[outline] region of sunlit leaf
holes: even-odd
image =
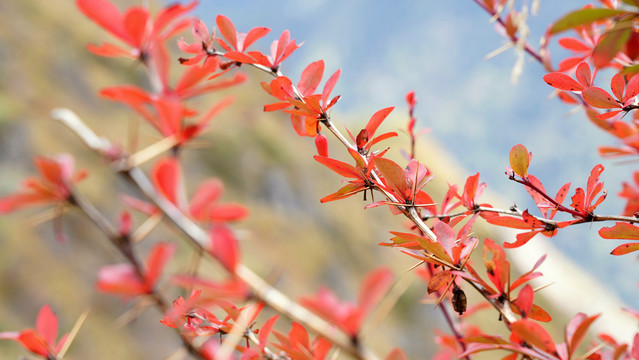
[[[522,339],[529,344],[537,347],[547,352],[552,354],[556,352],[556,346],[549,333],[539,324],[527,319],[523,319],[512,323],[512,332],[517,335]]]
[[[569,13],[559,20],[555,22],[553,26],[550,29],[550,34],[556,34],[563,31],[571,29],[578,26],[592,23],[592,22],[612,17],[626,13],[625,11],[612,9],[598,8],[586,8]]]
[[[511,167],[515,173],[523,178],[527,177],[527,172],[529,165],[530,160],[530,156],[528,151],[524,145],[518,144],[513,146],[509,154],[509,161]]]
[[[602,238],[609,239],[627,239],[634,240],[639,239],[639,227],[631,224],[622,222],[618,222],[612,227],[605,227],[599,230],[599,234]]]
[[[403,169],[393,161],[385,158],[375,158],[375,164],[384,178],[387,184],[397,195],[403,198],[399,200],[404,200],[407,193],[411,190]]]
[[[621,107],[619,103],[613,98],[613,96],[604,90],[598,87],[591,86],[583,90],[582,93],[584,100],[590,105],[596,108],[608,109],[611,108],[617,108]]]
[[[585,87],[569,76],[565,74],[557,72],[544,75],[543,79],[547,84],[553,87],[561,90],[570,91],[582,91]]]
[[[611,253],[613,255],[624,255],[630,253],[630,252],[639,251],[639,243],[626,243],[628,244],[623,244],[615,248]]]

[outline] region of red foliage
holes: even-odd
[[[51,309],[49,305],[45,305],[40,310],[37,317],[35,329],[26,329],[19,332],[0,332],[0,339],[6,339],[13,340],[21,344],[24,348],[32,353],[40,356],[45,359],[55,358],[62,348],[67,340],[68,334],[64,335],[56,342],[58,331],[58,319]]]
[[[88,175],[87,171],[82,170],[78,172],[74,173],[74,161],[73,157],[67,154],[62,154],[54,158],[34,157],[34,164],[40,176],[38,177],[28,177],[22,182],[23,191],[0,198],[0,214],[5,214],[26,207],[38,205],[55,204],[62,205],[70,199],[71,195],[71,187],[76,183],[82,180]]]

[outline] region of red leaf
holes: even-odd
[[[96,23],[119,38],[129,43],[130,38],[126,32],[123,21],[123,17],[119,9],[110,2],[106,0],[77,0],[76,3],[79,9],[88,17]]]
[[[407,360],[407,358],[404,352],[399,348],[394,348],[385,358],[384,360]]]
[[[504,248],[515,248],[520,247],[524,245],[529,241],[536,235],[542,231],[537,230],[539,231],[534,231],[522,233],[516,235],[516,241],[513,243],[504,243]]]
[[[540,325],[528,319],[523,319],[512,323],[512,332],[529,344],[537,347],[551,354],[556,354],[556,347],[549,333]]]
[[[268,335],[269,335],[274,325],[278,319],[279,315],[280,314],[277,314],[267,320],[261,328],[260,328],[258,337],[259,343],[260,351],[263,351],[267,344]]]
[[[390,288],[393,282],[393,273],[388,269],[383,267],[374,270],[367,274],[365,278],[360,285],[358,299],[359,309],[361,310],[362,316],[366,316],[382,299],[386,294]]]
[[[391,160],[383,158],[375,158],[375,165],[384,178],[386,185],[390,187],[400,199],[397,200],[403,201],[408,199],[411,190],[409,182],[402,168]]]
[[[635,75],[628,82],[626,89],[626,93],[623,98],[622,100],[624,103],[631,99],[635,98],[639,93],[639,76]]]
[[[514,303],[518,308],[523,318],[527,317],[530,313],[533,305],[534,293],[532,287],[528,284],[526,284],[519,293],[517,298]]]
[[[223,15],[218,15],[216,18],[216,23],[221,34],[225,38],[229,45],[237,50],[237,46],[236,29],[235,27],[229,18]],[[229,48],[225,50],[230,50]]]
[[[148,290],[140,278],[132,265],[128,264],[115,264],[101,267],[98,272],[98,280],[95,287],[100,291],[107,293],[116,295],[131,296],[145,294]]]
[[[302,73],[300,82],[298,84],[298,89],[303,96],[309,96],[313,94],[321,81],[323,74],[324,68],[324,64],[323,60],[319,60],[310,64],[304,69]]]
[[[211,231],[210,235],[212,243],[212,248],[208,250],[215,256],[226,269],[233,273],[239,261],[239,250],[236,238],[231,230],[227,227],[222,225],[223,226],[214,226]]]
[[[145,280],[147,288],[150,291],[154,286],[169,260],[173,255],[176,249],[175,244],[159,242],[154,245],[147,257]]]
[[[582,91],[582,95],[585,101],[590,105],[596,108],[601,108],[605,109],[614,108],[620,108],[621,106],[609,93],[602,89],[597,87],[592,86],[587,88]]]
[[[57,338],[58,328],[58,319],[51,309],[49,305],[44,305],[40,310],[37,317],[36,322],[36,330],[44,339],[50,346],[54,346]]]
[[[229,51],[224,54],[224,55],[227,59],[238,62],[243,63],[251,64],[255,63],[255,60],[250,56],[238,51]]]
[[[576,78],[579,82],[581,84],[585,87],[589,87],[592,85],[591,82],[591,72],[588,63],[584,62],[583,62],[578,65],[578,66],[576,70]]]
[[[124,25],[128,34],[131,38],[132,42],[136,47],[140,47],[141,45],[147,30],[147,22],[149,19],[149,14],[147,10],[143,8],[139,7],[131,7],[125,12],[124,17]]]
[[[616,73],[611,80],[611,89],[616,98],[620,100],[623,98],[624,91],[625,85],[625,81],[624,77],[620,74]]]
[[[569,350],[569,355],[572,356],[585,337],[588,329],[591,325],[600,315],[600,314],[589,317],[582,313],[578,313],[571,319],[566,329],[566,340]]]
[[[325,108],[326,107],[328,102],[328,99],[336,84],[341,74],[341,69],[339,69],[334,73],[333,73],[329,79],[326,82],[323,89],[322,96],[322,104]]]
[[[591,50],[591,47],[587,45],[578,39],[565,37],[560,39],[559,38],[558,44],[567,49],[577,52],[586,52]]]
[[[582,91],[584,88],[580,83],[573,79],[569,76],[562,73],[554,72],[556,73],[551,73],[547,74],[543,77],[544,81],[549,85],[558,89],[568,91]]]
[[[50,348],[46,342],[35,330],[31,329],[26,329],[18,334],[17,338],[14,339],[20,343],[29,351],[33,353],[41,356],[45,358],[50,358],[51,353]]]
[[[154,165],[151,171],[151,178],[158,191],[169,201],[177,205],[177,193],[180,182],[180,166],[177,160],[173,157],[169,157],[158,160]]]
[[[270,29],[265,27],[256,27],[252,29],[246,34],[246,35],[243,41],[241,51],[246,51],[246,49],[256,41],[265,36],[270,32]]]
[[[444,249],[449,256],[453,259],[453,248],[456,244],[456,235],[454,230],[447,224],[442,221],[439,221],[434,225],[433,230],[437,237],[437,241]]]
[[[324,165],[330,169],[343,176],[350,178],[358,178],[361,176],[361,172],[358,169],[351,165],[340,161],[319,155],[315,155],[314,158],[315,160]]]
[[[328,157],[328,147],[327,138],[322,134],[318,134],[315,138],[315,143],[317,151],[319,156]]]
[[[201,183],[196,190],[190,203],[189,213],[194,217],[201,220],[207,216],[206,212],[210,204],[217,201],[223,191],[223,183],[217,179],[210,179]]]
[[[390,107],[379,110],[375,113],[370,119],[365,128],[367,132],[369,139],[372,139],[374,136],[374,134],[379,126],[393,110],[395,107]]]
[[[531,226],[522,219],[508,216],[498,216],[496,217],[492,217],[485,220],[489,223],[495,225],[507,227],[518,229],[531,229]]]

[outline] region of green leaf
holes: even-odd
[[[622,70],[620,74],[624,75],[633,74],[639,73],[639,63],[638,65],[634,65],[627,67],[626,67]]]
[[[573,28],[581,25],[585,25],[596,21],[628,13],[625,11],[612,9],[596,8],[591,8],[587,9],[583,9],[572,12],[566,15],[555,23],[550,30],[550,34],[556,34]]]
[[[515,173],[523,178],[527,177],[527,170],[529,166],[530,156],[529,152],[524,145],[518,144],[511,149],[509,156],[509,161],[511,167]]]
[[[639,7],[639,0],[622,0],[622,2],[631,6]]]
[[[596,68],[602,68],[607,66],[610,62],[619,52],[624,46],[630,37],[632,30],[632,20],[625,20],[617,23],[601,37],[593,51],[593,62]]]

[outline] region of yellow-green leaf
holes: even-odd
[[[523,178],[527,176],[527,170],[529,166],[530,159],[530,155],[528,151],[524,145],[518,144],[511,149],[509,156],[509,161],[511,167],[515,173]]]
[[[627,14],[627,12],[622,10],[599,8],[589,8],[575,11],[568,14],[559,20],[551,27],[550,32],[552,34],[556,34],[575,27],[588,24],[592,22],[609,18],[623,14]]]

